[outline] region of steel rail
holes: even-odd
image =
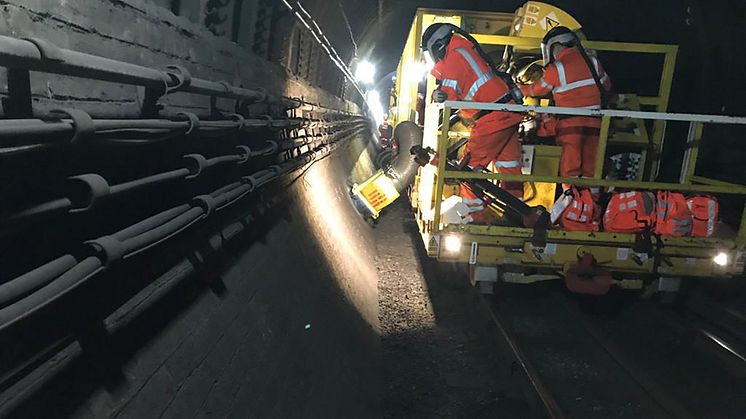
[[[568,299],[563,298],[561,305],[574,317],[577,322],[591,337],[632,380],[647,394],[651,397],[654,402],[674,418],[693,419],[693,415],[687,411],[683,405],[658,382],[651,377],[647,371],[634,362],[624,350],[616,345],[604,331],[590,320],[584,313],[580,312],[576,304],[572,304]]]
[[[515,361],[520,367],[533,391],[538,398],[543,408],[551,419],[561,419],[566,417],[559,404],[543,381],[539,373],[521,347],[510,329],[506,324],[502,317],[490,303],[482,296],[476,296],[479,303],[480,310],[487,315],[496,327],[500,338],[508,347]]]
[[[687,304],[682,313],[682,324],[696,331],[717,345],[720,350],[744,364],[746,364],[746,342],[743,336],[739,336],[738,331],[731,328],[727,323],[723,324],[719,323],[716,319],[709,317],[707,313],[700,310]]]

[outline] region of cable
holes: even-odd
[[[346,133],[342,132],[331,136],[327,143],[271,168],[261,170],[243,178],[241,182],[229,184],[215,191],[211,194],[195,197],[190,204],[185,204],[159,213],[109,236],[105,236],[86,242],[96,255],[86,257],[80,262],[71,255],[65,255],[43,265],[0,286],[0,331],[41,309],[77,287],[96,274],[103,271],[115,261],[128,258],[145,251],[180,233],[211,214],[236,202],[257,188],[285,174],[304,166],[308,167],[329,155],[340,140],[337,136]],[[347,139],[352,138],[352,134],[347,134]]]
[[[203,170],[223,164],[233,163],[241,164],[251,157],[266,156],[281,149],[286,151],[308,145],[311,141],[296,142],[292,144],[284,143],[282,147],[272,140],[267,140],[265,147],[254,151],[245,146],[238,146],[244,153],[236,155],[224,155],[206,159],[202,155],[193,154],[184,156],[191,164],[186,167],[152,175],[115,185],[109,186],[107,181],[102,176],[95,174],[89,174],[74,176],[69,179],[77,184],[78,189],[75,197],[69,196],[49,201],[0,217],[0,226],[17,226],[19,222],[24,222],[42,216],[65,212],[90,210],[101,199],[105,199],[144,188],[181,179],[191,179],[199,176]],[[122,125],[119,121],[106,121],[102,124],[111,129]],[[148,120],[145,124],[152,127],[165,122],[156,120]],[[11,121],[17,126],[32,126],[32,123],[16,121]],[[354,127],[362,122],[356,121],[343,121],[342,125],[349,124]],[[329,133],[317,134],[320,139]],[[263,121],[269,126],[272,121],[256,120]],[[184,123],[180,123],[179,128],[183,128]],[[329,124],[331,128],[338,124]],[[304,121],[298,118],[297,122]],[[173,121],[164,121],[169,124]]]
[[[69,292],[103,269],[103,263],[96,257],[91,256],[84,259],[55,279],[36,291],[22,298],[15,302],[0,309],[0,331],[40,310]]]
[[[54,260],[12,280],[0,285],[0,306],[5,306],[16,301],[24,295],[43,286],[70,269],[78,263],[72,255],[65,255]]]
[[[331,61],[334,63],[358,92],[363,100],[366,96],[365,93],[357,82],[350,69],[341,58],[317,23],[301,4],[299,1],[295,1],[295,6],[290,3],[286,0],[282,0],[285,5],[296,17],[311,33],[318,43],[326,52]]]

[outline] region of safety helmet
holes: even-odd
[[[435,63],[444,58],[445,54],[445,50],[455,30],[457,32],[459,28],[454,25],[447,23],[436,23],[429,26],[422,35],[421,48],[424,53],[427,60],[433,63]]]
[[[562,45],[568,47],[575,47],[580,44],[580,40],[576,33],[564,26],[558,26],[547,32],[543,39],[541,45],[542,54],[544,65],[550,64],[554,59],[553,54],[553,50],[556,45]]]

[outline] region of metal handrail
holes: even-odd
[[[443,126],[437,141],[437,153],[442,156],[446,154],[450,125],[449,120],[452,108],[456,108],[527,113],[531,112],[570,116],[584,116],[601,118],[601,125],[595,174],[593,178],[568,178],[556,176],[514,175],[480,172],[446,171],[446,159],[440,159],[438,163],[433,223],[436,231],[440,230],[442,199],[445,179],[481,179],[526,182],[559,183],[581,186],[610,187],[629,189],[684,191],[704,193],[746,195],[746,185],[712,181],[707,184],[693,184],[694,173],[703,124],[723,124],[746,125],[746,117],[738,117],[713,115],[597,109],[531,106],[523,105],[457,101],[447,101],[441,104],[434,104],[435,108],[443,110]],[[676,183],[601,179],[611,118],[633,118],[657,121],[668,121],[689,122],[690,126],[680,182]],[[746,237],[746,207],[738,237]]]
[[[434,106],[441,108],[463,108],[483,110],[518,112],[530,112],[572,116],[580,116],[622,118],[626,117],[637,119],[708,123],[746,125],[746,117],[741,117],[701,114],[672,113],[664,112],[635,111],[606,109],[595,109],[542,106],[473,102],[459,101],[448,101]]]

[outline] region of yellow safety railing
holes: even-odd
[[[658,112],[666,112],[668,108],[678,51],[678,46],[662,44],[634,43],[603,41],[583,41],[583,46],[589,50],[600,51],[639,54],[657,54],[663,56],[663,63],[659,80],[658,96],[639,96],[640,105],[651,106]],[[641,159],[640,164],[643,169],[637,179],[642,180],[645,176],[649,181],[657,176],[658,157],[662,150],[665,139],[666,122],[662,120],[657,120],[653,123],[650,147],[641,149]],[[473,34],[474,38],[482,45],[499,46],[510,46],[526,50],[540,50],[541,39],[535,38],[527,38],[508,36]],[[651,156],[647,155],[649,152],[655,153]]]
[[[441,210],[445,181],[449,179],[456,180],[479,179],[510,181],[553,183],[560,183],[591,187],[611,187],[623,189],[660,190],[718,194],[733,194],[746,195],[746,186],[694,176],[699,146],[704,124],[725,124],[746,125],[746,117],[741,117],[653,112],[613,110],[599,110],[576,108],[527,106],[522,105],[452,101],[447,101],[442,104],[431,104],[443,111],[443,126],[438,137],[437,150],[439,156],[446,156],[449,143],[450,118],[453,109],[466,108],[470,109],[527,113],[528,112],[570,116],[588,116],[602,118],[602,127],[600,135],[595,176],[591,178],[568,178],[557,176],[513,175],[484,172],[470,172],[446,170],[446,158],[439,158],[436,177],[433,234],[441,231]],[[687,141],[689,148],[684,157],[680,182],[674,183],[647,181],[608,180],[602,178],[611,118],[626,118],[624,117],[663,122],[685,122],[690,124],[689,135]],[[746,208],[738,234],[739,240],[746,240]]]

